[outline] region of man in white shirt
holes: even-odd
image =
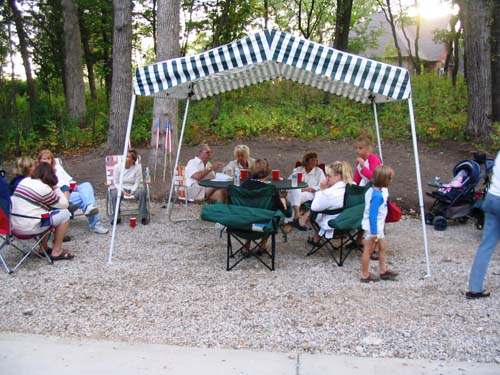
[[[210,160],[212,152],[208,144],[199,144],[197,155],[186,164],[185,174],[187,179],[188,191],[188,200],[201,200],[205,198],[208,198],[216,201],[225,202],[226,198],[226,193],[225,189],[204,188],[198,185],[198,182],[204,179],[215,177],[214,171],[222,169],[224,163],[218,162],[211,163]]]
[[[140,202],[138,210],[139,212],[138,218],[143,225],[149,224],[149,213],[147,205],[147,195],[141,183],[142,181],[142,170],[139,164],[136,163],[138,155],[135,149],[128,149],[125,165],[125,169],[123,173],[122,190],[122,198],[127,199],[133,197]],[[113,188],[111,191],[112,202],[114,202],[113,207],[116,205],[117,193],[117,187],[119,186],[119,182],[121,170],[121,163],[118,163],[113,170]],[[118,215],[118,223],[120,219]]]

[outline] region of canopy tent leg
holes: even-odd
[[[124,144],[122,165],[121,166],[121,170],[118,187],[118,191],[122,191],[123,176],[125,169],[124,168],[128,149],[130,145],[130,138],[132,122],[133,117],[135,108],[136,96],[133,91],[132,95],[128,119],[127,124],[126,136]],[[121,194],[117,194],[117,200],[116,202],[113,220],[111,242],[109,252],[108,260],[108,264],[112,264],[112,257],[113,253],[114,243],[116,232],[116,223],[121,200]]]
[[[378,118],[377,109],[375,101],[372,101],[372,104],[375,122],[376,131],[377,139],[377,143],[379,154],[380,159],[383,165],[383,157],[381,144],[381,140],[379,126]]]
[[[172,198],[175,180],[175,171],[177,171],[183,139],[186,124],[188,112],[189,110],[190,98],[187,98],[182,125],[181,132],[179,139],[177,152],[175,161],[174,170],[174,175],[172,178],[167,207],[167,213],[169,217],[173,208],[172,202]],[[187,195],[186,198],[187,200]]]
[[[419,159],[417,143],[416,131],[413,108],[411,96],[408,100],[409,111],[410,117],[412,138],[414,153],[414,157],[416,168],[417,185],[418,189],[419,202],[422,225],[424,244],[425,255],[426,265],[426,277],[431,277],[430,262],[427,237],[424,208],[422,188],[421,177],[419,163]]]

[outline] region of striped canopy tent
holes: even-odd
[[[406,69],[386,64],[337,50],[284,32],[273,30],[265,30],[230,43],[196,55],[172,59],[141,67],[136,70],[132,100],[125,142],[124,157],[129,143],[131,126],[136,96],[156,96],[187,100],[175,163],[177,169],[190,100],[198,100],[233,90],[275,79],[287,79],[360,102],[373,105],[379,154],[383,161],[377,112],[377,103],[404,100],[408,100],[410,122],[417,176],[418,189],[423,231],[427,276],[430,276],[430,269],[417,145],[411,93],[410,75]],[[170,211],[174,181],[172,181],[168,203]],[[113,231],[109,260],[111,260],[115,229]]]

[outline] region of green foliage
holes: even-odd
[[[286,80],[275,80],[222,94],[220,115],[213,123],[209,123],[215,102],[214,97],[191,103],[184,139],[186,143],[196,144],[202,141],[216,142],[225,141],[238,137],[281,139],[289,138],[310,139],[352,139],[362,131],[374,132],[373,106],[359,103]],[[0,155],[19,153],[30,155],[43,147],[48,147],[56,151],[71,150],[94,147],[105,142],[109,123],[109,112],[104,99],[94,103],[88,98],[89,126],[82,130],[66,116],[64,97],[41,93],[31,113],[27,104],[25,83],[14,82],[3,85],[0,94],[0,115],[6,120],[2,125],[2,141],[0,145]],[[417,133],[420,139],[435,141],[442,139],[464,140],[464,131],[466,123],[467,93],[463,79],[459,80],[455,90],[449,79],[437,77],[434,72],[412,78],[413,101]],[[411,136],[409,114],[407,101],[378,104],[377,109],[381,134],[384,139],[407,139]],[[153,102],[152,97],[138,97],[134,114],[131,138],[133,145],[150,143]],[[496,123],[492,133],[494,147],[500,146],[500,125]],[[179,105],[179,123],[181,125],[185,102],[181,101]],[[97,95],[104,97],[104,88]]]
[[[340,139],[356,137],[360,131],[371,131],[374,126],[372,106],[355,102],[349,99],[327,94],[315,89],[288,81],[277,80],[227,93],[222,96],[220,115],[214,123],[210,124],[210,118],[215,101],[210,99],[192,103],[189,124],[186,134],[187,141],[194,144],[204,140],[226,140],[236,137],[257,137],[261,136],[280,137],[295,137],[303,139]],[[435,73],[430,73],[412,78],[413,101],[417,133],[420,138],[429,140],[444,139],[462,139],[466,122],[467,94],[464,82],[460,79],[456,90],[452,87],[450,79],[438,78]],[[404,101],[378,105],[377,109],[381,134],[384,138],[401,139],[410,137],[411,133],[408,104]]]
[[[498,150],[500,149],[500,122],[494,122],[492,126],[491,136],[492,142],[491,149]]]

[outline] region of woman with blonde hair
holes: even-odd
[[[328,210],[343,208],[346,185],[353,183],[351,164],[345,161],[336,161],[326,166],[326,180],[321,183],[320,190],[316,192],[315,197],[311,205],[311,210],[318,212]],[[339,215],[318,214],[315,220],[320,229],[318,233],[315,233],[313,238],[307,241],[313,245],[318,245],[321,235],[332,239],[334,230],[328,225],[328,221],[335,218]]]
[[[255,159],[250,157],[250,150],[248,146],[244,145],[237,145],[234,149],[234,156],[236,159],[229,162],[223,169],[223,173],[230,174],[228,175],[233,175],[235,168],[244,169],[251,169],[255,162]]]
[[[10,194],[12,195],[20,181],[25,178],[31,176],[35,168],[35,164],[34,160],[30,157],[24,156],[16,158],[15,166],[13,172],[14,178],[10,181],[9,185],[10,189]]]

